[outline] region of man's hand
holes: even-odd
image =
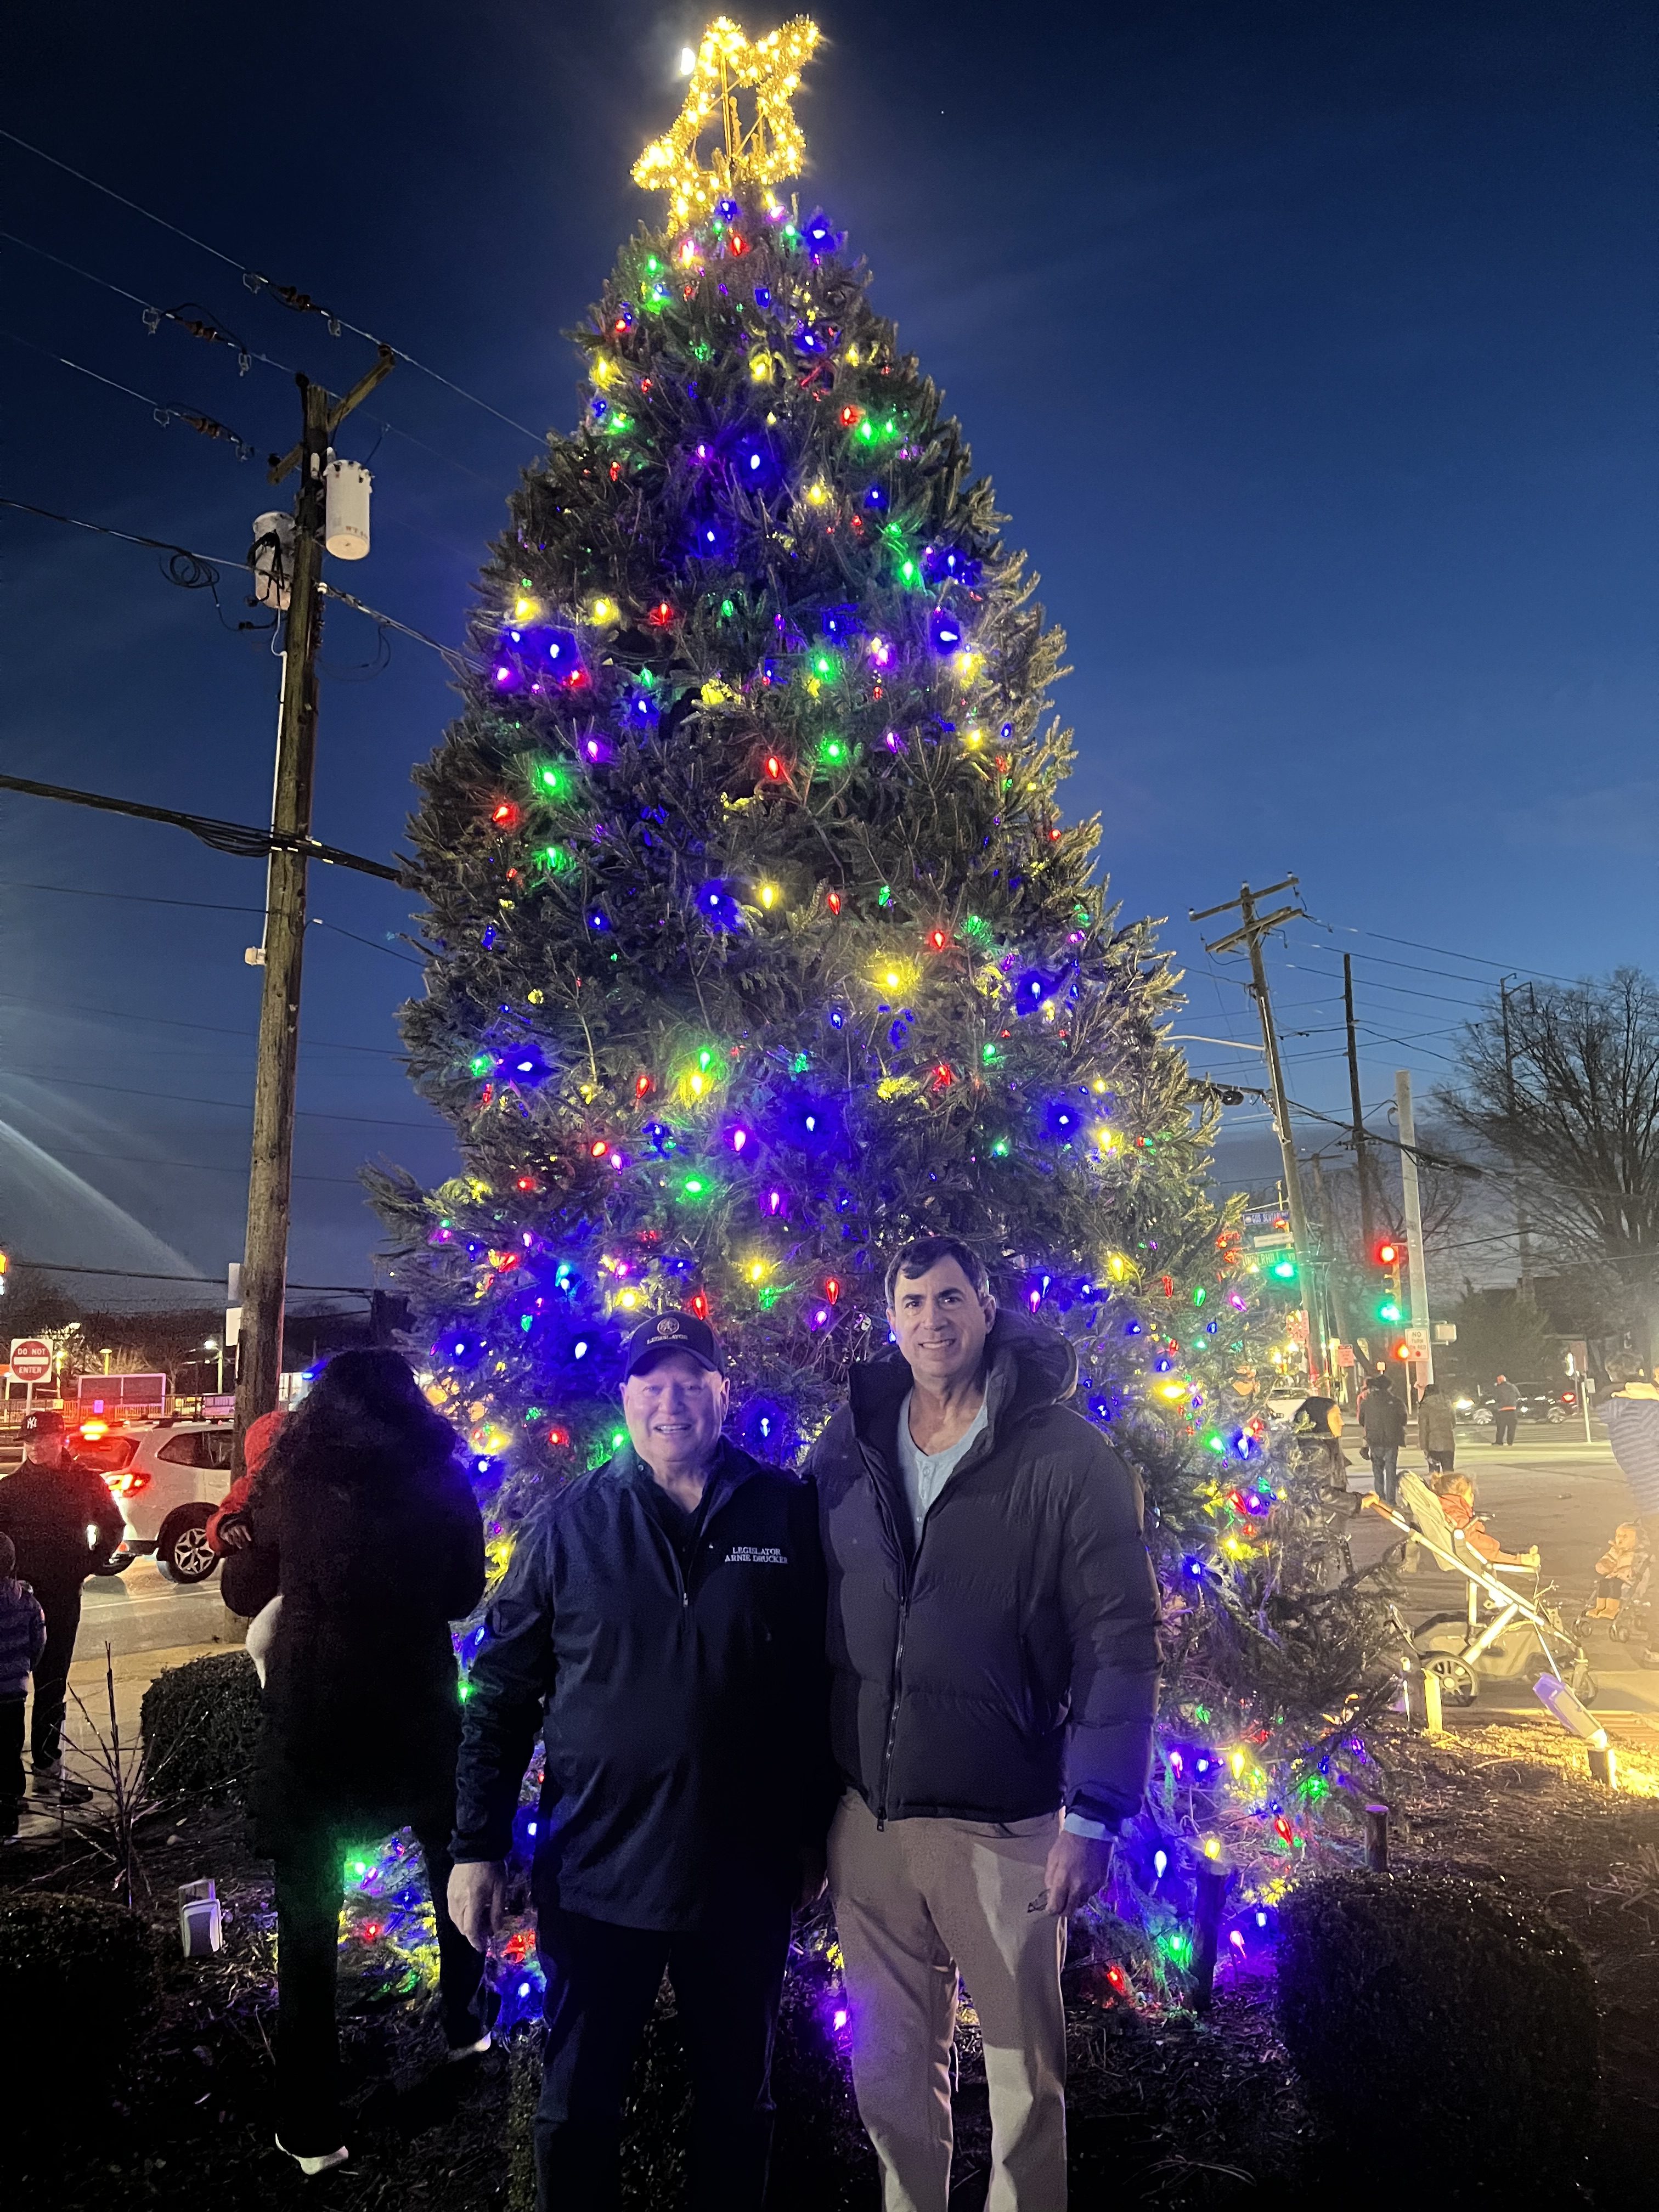
[[[506,1865],[501,1862],[463,1862],[453,1865],[448,1882],[447,1902],[451,1917],[474,1949],[483,1954],[501,1924],[506,1893]]]
[[[821,1848],[803,1845],[799,1854],[801,1878],[800,1887],[796,1903],[796,1910],[805,1910],[811,1906],[823,1894],[826,1886],[827,1872],[825,1856]]]
[[[239,1512],[234,1512],[221,1518],[215,1533],[218,1545],[226,1552],[237,1552],[248,1548],[252,1541],[252,1528],[246,1517]]]
[[[1048,1911],[1063,1918],[1079,1908],[1103,1887],[1109,1875],[1113,1846],[1110,1839],[1097,1840],[1061,1829],[1048,1854],[1044,1874]]]

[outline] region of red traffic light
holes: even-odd
[[[1402,1255],[1401,1247],[1391,1240],[1383,1239],[1375,1247],[1374,1256],[1377,1265],[1386,1267],[1391,1267],[1399,1264]]]

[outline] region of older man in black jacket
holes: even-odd
[[[47,1642],[35,1672],[30,1728],[32,1761],[37,1786],[55,1791],[67,1802],[86,1802],[90,1790],[64,1774],[62,1745],[69,1675],[80,1624],[82,1583],[107,1565],[125,1533],[123,1518],[103,1478],[72,1457],[63,1414],[51,1408],[27,1413],[23,1423],[24,1461],[16,1472],[0,1483],[0,1532],[10,1536],[16,1552],[16,1574],[31,1584],[45,1613]]]
[[[812,1490],[799,1478],[762,1465],[721,1438],[729,1392],[714,1335],[696,1314],[663,1313],[639,1325],[626,1343],[623,1402],[630,1446],[564,1489],[524,1526],[470,1677],[449,1903],[457,1923],[481,1950],[498,1920],[513,1816],[538,1725],[546,1751],[533,1881],[547,1988],[544,2086],[534,2130],[539,2207],[545,2212],[588,2212],[617,2203],[621,2105],[639,2037],[667,1968],[683,2019],[696,2100],[690,2201],[699,2212],[758,2212],[765,2192],[772,2120],[769,2068],[793,1905],[823,1887],[823,1845],[835,1795],[827,1743],[823,1570]]]
[[[981,1261],[957,1239],[932,1237],[907,1245],[889,1270],[886,1297],[896,1352],[852,1372],[849,1407],[836,1417],[813,1455],[829,1574],[832,1743],[847,1787],[830,1837],[830,1875],[851,2003],[855,2094],[884,2170],[886,2212],[946,2212],[952,2146],[950,2081],[958,1969],[971,1994],[982,2037],[993,2127],[990,2204],[998,2212],[1062,2212],[1066,2202],[1065,2026],[1059,1982],[1066,1917],[1105,1881],[1119,1826],[1139,1808],[1147,1775],[1157,1680],[1158,1601],[1134,1476],[1098,1430],[1061,1402],[1075,1385],[1076,1359],[1066,1340],[1017,1314],[999,1315]]]

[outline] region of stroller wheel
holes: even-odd
[[[1460,1658],[1449,1654],[1442,1653],[1431,1656],[1424,1661],[1425,1671],[1435,1674],[1441,1682],[1443,1698],[1448,1697],[1457,1705],[1468,1707],[1476,1701],[1478,1686],[1473,1670]]]
[[[1582,1654],[1573,1666],[1569,1680],[1568,1686],[1581,1703],[1587,1705],[1593,1703],[1599,1692],[1599,1684],[1585,1657]]]

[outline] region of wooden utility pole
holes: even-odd
[[[1511,1169],[1514,1176],[1519,1264],[1520,1287],[1523,1293],[1530,1291],[1533,1273],[1530,1226],[1518,1155],[1512,1145],[1510,1148]],[[1499,981],[1509,1121],[1513,1131],[1516,1117],[1516,1097],[1510,1016],[1509,977]]]
[[[1321,1380],[1326,1365],[1321,1332],[1322,1319],[1316,1276],[1316,1262],[1304,1201],[1287,1097],[1261,949],[1263,937],[1291,919],[1304,917],[1300,904],[1287,905],[1265,915],[1258,915],[1257,902],[1298,884],[1293,875],[1258,891],[1243,884],[1239,899],[1188,914],[1194,922],[1236,909],[1241,913],[1242,927],[1205,948],[1212,955],[1247,948],[1252,968],[1252,990],[1261,1020],[1283,1167],[1287,1209],[1297,1258],[1310,1382]]]
[[[1423,1352],[1414,1363],[1415,1380],[1419,1389],[1434,1380],[1431,1329],[1426,1283],[1426,1269],[1410,1074],[1408,1071],[1397,1071],[1395,1079],[1396,1116],[1400,1141],[1412,1325],[1422,1335]]]
[[[301,992],[307,913],[307,856],[295,846],[310,835],[317,729],[317,659],[321,629],[322,561],[330,445],[336,428],[394,366],[392,350],[383,346],[375,364],[343,398],[336,401],[324,386],[299,376],[303,427],[298,445],[270,464],[270,480],[277,484],[296,466],[299,477],[282,672],[271,827],[275,843],[269,856],[264,942],[247,957],[264,969],[258,1041],[246,1239],[240,1274],[241,1317],[237,1387],[237,1451],[250,1421],[275,1407],[278,1399],[289,1223]]]
[[[1343,958],[1346,1051],[1351,1092],[1352,1142],[1355,1154],[1363,1249],[1367,1265],[1370,1261],[1375,1237],[1371,1170],[1364,1126],[1359,1080],[1351,955],[1344,952]]]

